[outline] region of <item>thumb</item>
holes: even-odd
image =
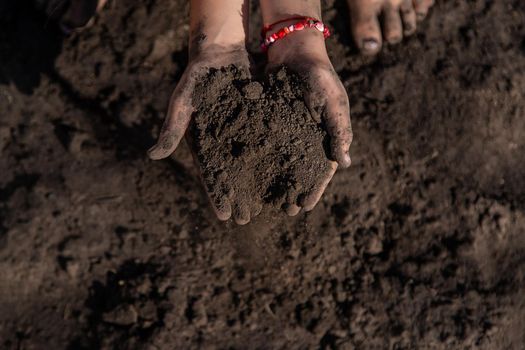
[[[191,106],[189,94],[185,91],[180,93],[176,90],[170,104],[169,110],[156,144],[148,151],[149,158],[153,160],[158,160],[166,158],[172,154],[178,146],[185,133],[190,121],[192,115],[193,109]]]
[[[342,168],[346,168],[350,166],[351,162],[349,151],[350,146],[352,142],[353,136],[350,118],[350,111],[348,98],[345,92],[339,95],[333,94],[328,98],[326,112],[324,116],[326,127],[331,139],[331,149],[333,157]]]

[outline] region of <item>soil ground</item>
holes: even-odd
[[[520,0],[439,1],[415,36],[369,60],[359,57],[351,43],[345,1],[325,1],[324,16],[336,34],[327,42],[333,62],[350,96],[355,136],[352,167],[338,172],[319,205],[310,213],[291,218],[280,216],[262,217],[244,228],[218,222],[214,217],[187,148],[180,149],[172,161],[149,162],[144,152],[152,144],[162,122],[170,95],[187,62],[187,1],[153,0],[134,3],[113,1],[90,29],[64,40],[26,0],[0,3],[0,277],[0,348],[11,349],[177,349],[217,348],[296,349],[522,349],[525,339],[525,211],[525,3]]]

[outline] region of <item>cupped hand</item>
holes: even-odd
[[[316,119],[325,127],[330,139],[330,153],[331,165],[325,174],[321,175],[318,184],[299,197],[296,203],[288,203],[287,210],[289,215],[296,215],[302,207],[307,211],[312,210],[318,202],[339,166],[343,168],[349,167],[351,163],[349,151],[353,136],[350,118],[350,109],[348,96],[344,87],[333,67],[327,54],[322,34],[315,31],[305,31],[300,33],[296,33],[276,42],[268,51],[268,69],[283,65],[287,66],[306,80],[305,95],[305,101],[312,115]]]
[[[211,69],[219,69],[230,65],[234,65],[245,72],[249,77],[249,57],[244,45],[236,45],[226,47],[214,46],[201,51],[197,54],[193,55],[174,92],[171,98],[168,112],[156,144],[148,151],[149,157],[154,160],[158,160],[163,159],[171,155],[175,150],[184,136],[189,125],[194,111],[194,105],[192,100],[194,90],[198,81],[204,77]],[[214,193],[208,192],[208,195],[218,218],[224,221],[229,219],[232,215],[232,207],[234,204],[235,198],[216,197]],[[233,218],[240,224],[246,223],[241,214]]]

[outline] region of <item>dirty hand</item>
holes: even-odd
[[[189,124],[194,110],[192,100],[192,96],[197,82],[201,79],[213,68],[217,69],[231,65],[236,65],[239,69],[249,71],[249,63],[248,54],[244,48],[238,47],[230,47],[228,48],[218,48],[205,52],[200,53],[190,61],[175,90],[171,98],[168,112],[166,117],[157,142],[148,152],[151,159],[156,160],[163,159],[171,155],[175,150],[184,136]]]
[[[330,137],[330,157],[333,161],[330,169],[327,173],[323,174],[319,183],[313,190],[299,197],[298,203],[289,203],[287,212],[291,215],[297,214],[302,207],[307,211],[312,210],[319,200],[333,176],[338,165],[344,168],[349,167],[351,162],[349,150],[352,139],[349,102],[347,94],[344,87],[333,68],[326,51],[323,35],[315,30],[308,31],[306,30],[289,36],[282,40],[278,41],[269,48],[268,55],[268,69],[282,65],[287,66],[306,80],[305,95],[305,101],[313,117],[323,124]]]
[[[185,134],[190,122],[194,109],[192,101],[194,90],[198,81],[208,73],[210,69],[217,69],[231,65],[235,65],[241,70],[245,70],[249,77],[249,57],[245,47],[246,19],[242,14],[247,13],[246,2],[242,0],[225,0],[220,2],[215,0],[192,0],[190,6],[190,28],[189,63],[176,88],[171,98],[169,109],[157,142],[148,152],[150,159],[157,160],[166,158],[174,152]],[[228,220],[232,214],[231,206],[235,203],[226,202],[223,198],[214,198],[213,193],[208,193],[215,210],[217,217],[221,220]]]
[[[212,67],[217,69],[231,65],[236,65],[239,69],[244,70],[249,74],[249,62],[248,55],[245,49],[240,47],[228,47],[199,53],[196,57],[192,59],[177,86],[171,98],[168,112],[156,144],[148,152],[150,158],[154,160],[162,159],[171,155],[175,150],[184,136],[191,120],[192,114],[194,111],[192,100],[192,96],[197,82],[205,76]],[[217,217],[221,220],[228,220],[231,216],[231,207],[220,198],[214,198],[213,193],[208,193],[216,213]]]

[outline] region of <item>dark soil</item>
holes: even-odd
[[[324,349],[522,349],[525,342],[525,235],[525,3],[520,0],[439,1],[415,36],[383,51],[378,58],[360,58],[351,44],[345,0],[324,2],[324,18],[336,34],[327,41],[333,63],[350,95],[355,140],[352,149],[353,167],[338,172],[314,211],[294,217],[264,216],[242,228],[218,222],[211,210],[187,148],[181,148],[170,161],[152,162],[145,156],[163,122],[170,95],[187,62],[188,1],[154,0],[135,2],[113,1],[90,29],[65,39],[27,1],[0,1],[0,196],[0,349],[195,349],[199,348]]]
[[[251,207],[252,214],[259,212],[263,203],[270,204],[279,209],[286,203],[296,203],[300,195],[310,192],[323,181],[323,174],[329,172],[330,165],[323,146],[327,137],[321,125],[310,115],[303,98],[303,89],[305,85],[299,77],[283,68],[269,76],[262,84],[253,80],[233,65],[219,70],[214,70],[207,74],[197,85],[194,96],[196,110],[192,135],[196,156],[201,167],[204,184],[210,193],[213,200],[220,206],[223,202],[222,198],[228,198],[237,205]]]

